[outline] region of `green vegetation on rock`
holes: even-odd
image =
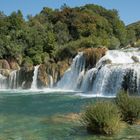
[[[140,98],[136,96],[129,96],[125,91],[121,91],[117,96],[116,101],[116,103],[120,110],[122,115],[122,119],[126,122],[130,124],[133,124],[140,119]]]

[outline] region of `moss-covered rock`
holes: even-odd
[[[104,47],[100,48],[92,48],[82,49],[81,51],[85,52],[84,53],[84,54],[86,61],[86,68],[89,69],[93,67],[94,67],[101,57],[103,57],[106,53],[106,52],[108,49]]]

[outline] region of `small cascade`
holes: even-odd
[[[0,74],[0,89],[6,89],[7,87],[7,82],[6,77]]]
[[[18,72],[19,71],[15,70],[11,72],[9,76],[8,81],[9,85],[8,83],[8,88],[13,89],[17,89],[18,87]]]
[[[73,62],[70,68],[66,71],[64,75],[61,79],[57,84],[57,88],[68,89],[76,89],[78,81],[78,78],[80,74],[85,68],[85,59],[83,53],[84,52],[79,52],[77,56],[73,59]]]
[[[37,82],[38,70],[40,65],[38,65],[34,67],[33,79],[32,77],[33,80],[31,85],[31,89],[37,89]]]
[[[53,78],[50,74],[49,76],[49,87],[52,88],[53,86]]]

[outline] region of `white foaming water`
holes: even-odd
[[[15,70],[13,71],[12,71],[8,77],[6,77],[1,74],[0,75],[0,89],[17,89],[18,87],[18,72],[19,71]]]
[[[66,71],[64,75],[61,79],[57,84],[57,88],[68,89],[76,89],[78,81],[79,76],[82,71],[84,70],[85,66],[85,59],[83,55],[83,52],[79,52],[77,56],[73,59],[73,62],[70,68]]]
[[[102,61],[109,60],[110,60],[112,64],[126,64],[135,63],[134,57],[135,58],[140,62],[140,53],[139,49],[126,49],[124,50],[111,50],[107,51],[106,55],[100,59],[96,66],[98,67],[104,62]]]
[[[38,65],[34,67],[33,79],[32,77],[33,80],[31,85],[31,89],[37,89],[37,82],[38,70],[40,65]]]
[[[9,78],[8,82],[9,84],[8,88],[13,89],[17,89],[18,87],[18,83],[17,70],[15,70],[11,72]]]
[[[93,68],[89,70],[85,73],[85,76],[83,76],[83,79],[80,90],[84,92],[90,91],[91,89],[92,84],[93,80],[94,77],[97,71],[97,69],[95,68]]]
[[[123,80],[124,76],[127,72],[127,70],[130,68],[126,66],[128,65],[106,65],[99,70],[93,83],[93,87],[92,90],[94,94],[103,95],[116,95],[116,93],[120,90],[121,90]]]
[[[0,89],[4,89],[7,88],[6,85],[6,77],[0,74]]]
[[[50,74],[49,76],[49,87],[52,88],[53,86],[53,78]]]

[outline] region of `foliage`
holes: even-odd
[[[134,26],[130,26],[126,28],[124,24],[120,19],[117,11],[113,9],[114,10],[108,10],[100,6],[92,4],[88,4],[80,7],[71,8],[67,5],[63,5],[60,9],[56,10],[46,7],[44,7],[40,13],[34,16],[28,16],[28,20],[24,19],[21,11],[19,10],[16,12],[12,12],[11,15],[7,16],[2,12],[0,12],[0,58],[8,59],[12,58],[16,59],[19,56],[24,57],[28,57],[32,60],[34,65],[44,62],[43,58],[45,53],[51,57],[55,57],[56,60],[61,60],[67,57],[72,57],[76,50],[80,48],[86,48],[106,46],[110,49],[117,49],[123,46],[134,42],[139,36],[139,25]],[[66,57],[64,51],[68,51],[68,55]]]
[[[136,39],[136,40],[140,39],[140,22],[136,22],[127,26],[127,30],[133,32],[133,37],[137,38]]]
[[[116,100],[116,104],[117,104],[122,114],[122,116],[123,120],[130,124],[133,124],[134,123],[139,119],[140,115],[140,99],[139,97],[129,96],[125,91],[121,91],[117,96]]]
[[[66,59],[73,58],[76,54],[77,53],[75,48],[71,46],[71,43],[66,46],[60,47],[59,49],[55,50],[54,54],[52,55],[54,55],[54,59],[57,61],[61,61]]]
[[[33,63],[31,59],[29,58],[31,57],[26,56],[28,57],[24,57],[22,64],[23,67],[29,67],[33,66]]]
[[[82,115],[82,123],[86,126],[88,131],[99,134],[102,134],[111,135],[118,132],[120,128],[121,125],[120,120],[120,115],[118,109],[116,105],[110,102],[105,101],[103,102],[98,102],[94,104],[89,105],[86,109],[85,111]]]

